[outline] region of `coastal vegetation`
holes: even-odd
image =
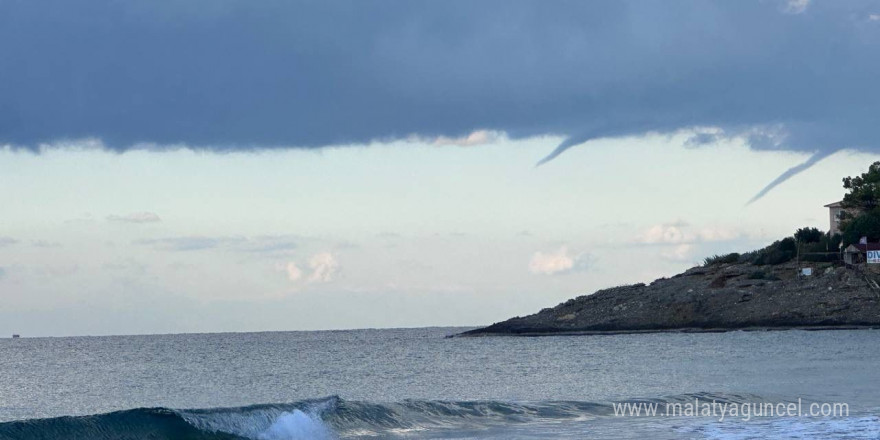
[[[704,261],[703,267],[727,264],[752,264],[758,266],[769,265],[773,266],[787,263],[799,257],[801,261],[818,262],[826,262],[835,261],[841,242],[841,234],[830,235],[812,227],[805,227],[797,230],[793,235],[774,242],[764,248],[744,253],[732,253],[707,257]]]
[[[521,335],[619,333],[663,331],[720,331],[740,329],[773,329],[880,328],[880,277],[871,270],[856,270],[841,263],[841,252],[847,245],[859,243],[863,236],[871,243],[880,242],[880,162],[874,162],[866,173],[842,179],[847,193],[841,205],[844,211],[839,227],[841,233],[827,233],[810,226],[799,228],[792,234],[755,251],[709,256],[701,265],[669,278],[660,278],[650,283],[615,287],[575,298],[532,315],[513,318],[463,335]],[[809,262],[810,271],[804,272],[804,262]]]
[[[842,206],[845,210],[841,219],[842,242],[844,246],[857,243],[862,237],[866,237],[869,242],[880,242],[880,160],[870,165],[868,171],[857,176],[843,178],[843,187],[848,190],[842,201]]]
[[[841,204],[844,210],[841,215],[841,234],[826,233],[814,227],[805,227],[797,229],[793,235],[776,241],[761,249],[743,253],[731,253],[707,257],[703,263],[704,267],[734,263],[743,264],[749,263],[758,266],[769,265],[773,266],[787,263],[797,258],[801,261],[810,262],[827,262],[836,261],[838,252],[851,244],[857,244],[864,237],[871,243],[880,242],[880,160],[870,165],[868,171],[860,175],[843,178],[843,186],[847,191]]]

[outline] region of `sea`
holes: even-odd
[[[728,439],[801,438],[880,439],[880,330],[726,332],[572,336],[446,338],[467,328],[425,328],[372,330],[0,339],[0,439],[632,439]]]

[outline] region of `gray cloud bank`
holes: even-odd
[[[13,245],[19,242],[18,241],[18,240],[8,237],[0,236],[0,248]]]
[[[550,157],[590,139],[701,126],[721,127],[727,134],[746,134],[757,149],[785,149],[826,154],[845,147],[878,152],[880,84],[880,7],[877,1],[816,1],[801,11],[784,1],[594,1],[450,0],[442,2],[380,1],[274,1],[216,0],[170,1],[48,0],[0,2],[0,142],[28,149],[61,139],[100,138],[108,149],[123,151],[145,143],[161,149],[175,144],[215,150],[243,150],[284,146],[306,148],[417,135],[459,137],[477,129],[502,130],[513,138],[551,134],[568,138]]]
[[[178,236],[153,239],[140,240],[134,243],[151,246],[162,251],[179,251],[184,252],[220,248],[238,252],[244,252],[258,254],[265,254],[286,253],[297,249],[299,237],[287,236],[260,236],[254,237],[232,236]]]

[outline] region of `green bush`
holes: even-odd
[[[786,263],[794,259],[798,254],[799,246],[802,261],[817,262],[833,262],[838,260],[837,252],[845,238],[839,234],[829,235],[811,227],[799,228],[794,236],[781,239],[761,249],[740,254],[736,254],[716,255],[705,259],[705,266],[716,264],[736,262],[742,264],[750,263],[758,266],[769,265],[778,265]],[[775,279],[772,275],[765,275],[767,279]],[[880,216],[880,208],[878,208],[878,216]],[[737,256],[734,262],[733,255]],[[794,237],[799,237],[800,241]]]
[[[721,264],[726,264],[737,263],[740,258],[740,253],[730,253],[728,254],[720,255],[716,255],[709,257],[705,258],[704,262],[704,266],[709,266]]]
[[[801,256],[801,260],[807,262],[834,262],[838,260],[837,254],[805,254]]]
[[[836,233],[828,238],[828,249],[831,251],[836,251],[840,249],[842,242],[843,237],[840,233]]]
[[[792,237],[786,237],[778,242],[778,250],[782,251],[791,252],[797,252],[797,244],[796,240]]]
[[[844,222],[843,227],[843,244],[846,245],[858,243],[861,237],[867,237],[870,242],[877,242],[880,238],[880,208],[875,208],[874,210],[862,213],[855,217]]]
[[[817,243],[821,241],[825,234],[818,229],[814,227],[804,227],[797,230],[794,235],[794,239],[798,242],[803,243]]]
[[[793,237],[788,237],[781,240],[779,240],[760,250],[750,253],[755,256],[751,262],[755,265],[777,265],[785,263],[795,258],[797,251],[797,244]]]
[[[739,258],[738,263],[742,264],[749,263],[753,263],[757,259],[761,252],[760,250],[752,251],[740,254]]]
[[[835,252],[839,251],[842,238],[840,234],[835,234],[832,236],[828,234],[822,234],[818,241],[806,243],[802,242],[800,244],[800,250],[801,254],[808,253],[831,252]]]
[[[785,263],[793,259],[795,255],[793,251],[786,251],[777,249],[773,249],[760,254],[758,258],[752,263],[756,265],[777,265]]]

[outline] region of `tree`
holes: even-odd
[[[843,187],[848,190],[843,199],[842,206],[846,208],[859,210],[863,212],[868,212],[880,206],[880,160],[870,165],[868,172],[863,173],[859,176],[843,178]]]
[[[820,242],[825,233],[814,227],[803,227],[805,228],[800,228],[795,232],[794,237],[797,242],[804,243],[815,243]]]
[[[797,244],[793,237],[788,237],[775,242],[763,249],[755,253],[753,264],[758,265],[775,265],[782,264],[789,261],[794,258],[796,254]]]
[[[849,191],[844,195],[842,204],[843,208],[848,210],[842,217],[843,222],[841,226],[843,246],[857,243],[861,237],[867,237],[869,241],[875,242],[880,240],[880,161],[870,164],[868,172],[854,177],[844,177],[842,186]]]
[[[867,237],[869,242],[875,242],[880,241],[880,208],[865,212],[862,212],[856,217],[846,220],[843,225],[842,234],[842,240],[845,247],[852,244],[858,243],[861,237]]]

